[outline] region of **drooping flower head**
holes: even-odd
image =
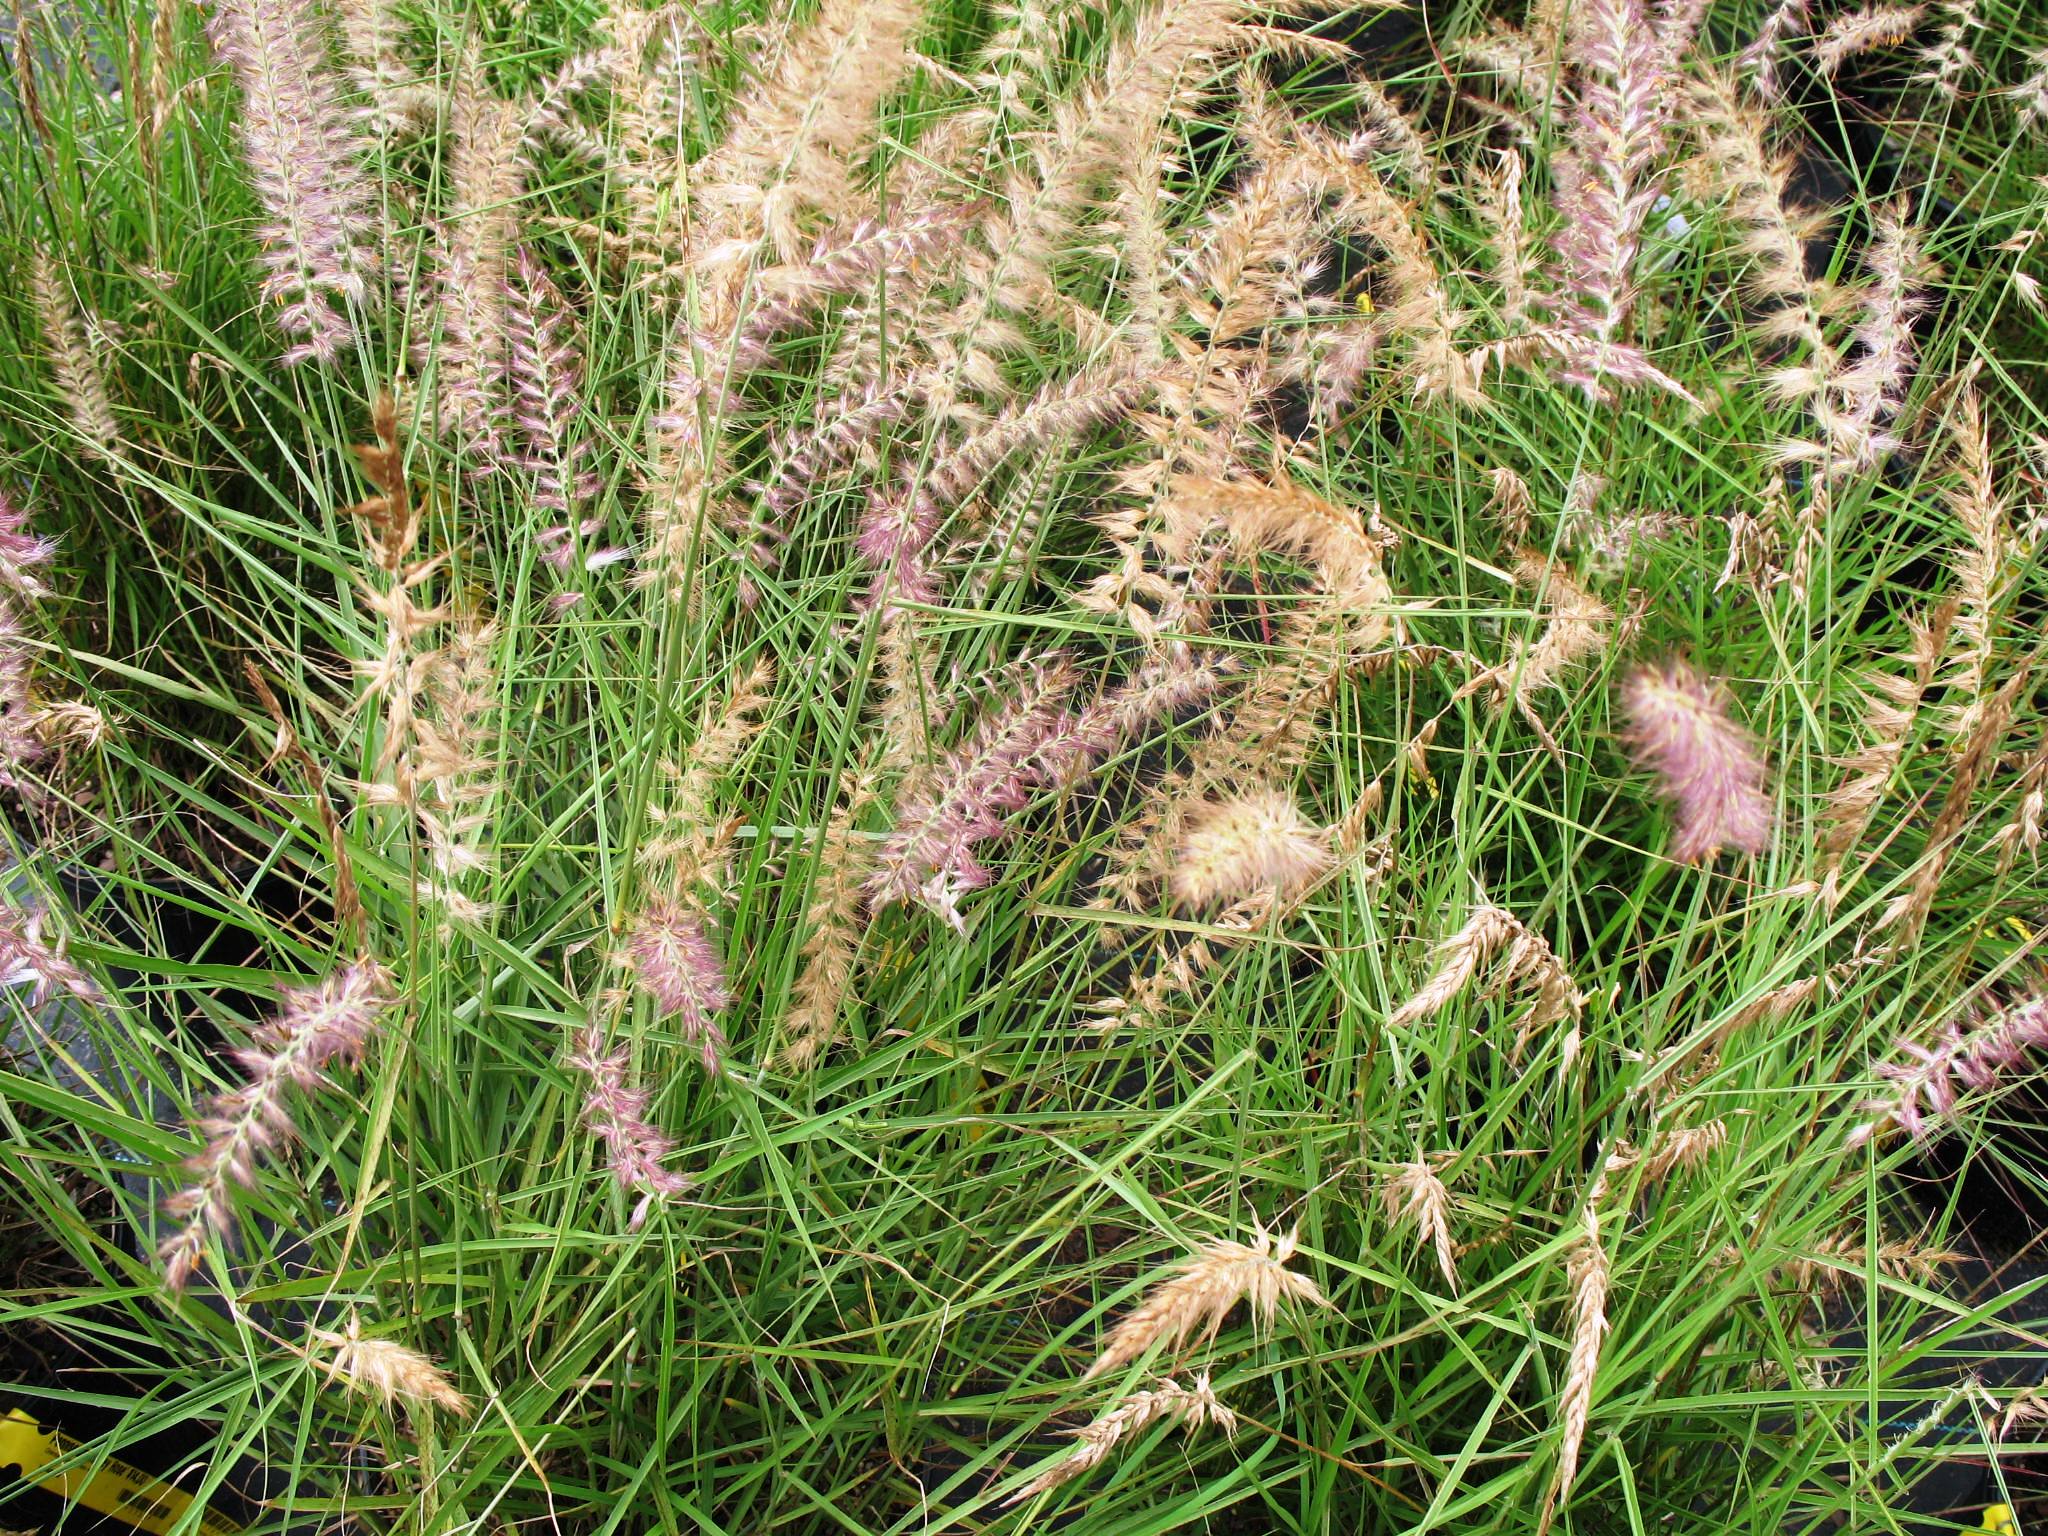
[[[315,984],[286,991],[275,1016],[252,1031],[250,1044],[231,1053],[247,1080],[211,1099],[198,1121],[205,1145],[186,1165],[196,1180],[165,1201],[165,1212],[185,1223],[160,1246],[167,1288],[180,1291],[200,1266],[209,1234],[229,1234],[235,1225],[229,1186],[253,1187],[262,1155],[296,1139],[297,1128],[284,1093],[288,1085],[304,1091],[319,1088],[331,1063],[357,1061],[390,998],[390,978],[376,962],[361,960],[344,966]]]
[[[655,1200],[682,1193],[689,1185],[688,1177],[666,1166],[666,1160],[675,1150],[675,1143],[649,1120],[650,1093],[632,1080],[629,1050],[623,1045],[609,1046],[600,1028],[592,1026],[578,1033],[567,1063],[588,1078],[583,1108],[585,1124],[606,1146],[612,1171],[622,1189],[640,1196],[629,1221],[629,1230],[638,1230]]]
[[[1676,822],[1670,855],[1685,863],[1703,863],[1724,849],[1759,854],[1768,844],[1774,807],[1765,790],[1765,762],[1757,743],[1732,717],[1724,688],[1679,660],[1638,669],[1624,685],[1624,702],[1629,718],[1629,744],[1639,764],[1655,773]]]
[[[597,496],[603,480],[591,460],[593,445],[585,429],[583,340],[573,310],[533,253],[521,248],[505,294],[504,311],[509,341],[509,371],[516,395],[514,415],[520,441],[519,466],[535,475],[535,504],[563,514],[575,513]]]
[[[56,551],[56,540],[32,533],[28,512],[0,489],[0,586],[24,599],[33,600],[48,596],[49,589],[32,568],[46,564]]]
[[[652,899],[628,931],[623,953],[641,987],[689,1042],[699,1047],[706,1070],[717,1073],[726,1041],[715,1017],[731,1000],[722,961],[702,919],[685,904],[665,895]]]
[[[1192,820],[1178,850],[1171,884],[1177,900],[1188,909],[1203,909],[1269,889],[1284,901],[1293,899],[1331,865],[1328,839],[1322,829],[1307,820],[1289,797],[1271,790],[1233,796],[1203,807]]]
[[[265,271],[263,298],[277,305],[279,328],[301,340],[286,353],[286,362],[333,361],[355,338],[348,306],[367,299],[365,244],[374,226],[358,127],[342,107],[322,31],[323,19],[311,0],[218,0],[210,9],[207,30],[217,54],[232,66],[243,91],[241,126],[245,156],[269,221],[260,233]]]

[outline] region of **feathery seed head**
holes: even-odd
[[[1853,1130],[1849,1143],[1853,1147],[1894,1126],[1918,1141],[1930,1141],[1956,1112],[1962,1091],[1989,1092],[2030,1058],[2048,1050],[2048,1000],[2032,996],[2014,1005],[1992,1010],[1973,1023],[1952,1020],[1941,1029],[1930,1047],[1908,1040],[1898,1041],[1896,1059],[1878,1065],[1877,1074],[1895,1085],[1892,1095],[1868,1106],[1877,1118]]]
[[[590,460],[593,445],[584,430],[582,339],[568,302],[531,251],[521,247],[503,302],[509,349],[509,373],[516,392],[515,421],[521,440],[520,466],[536,476],[535,504],[563,514],[575,512],[597,495],[602,479]]]
[[[1215,1397],[1208,1372],[1202,1372],[1188,1388],[1169,1378],[1155,1389],[1134,1393],[1081,1429],[1072,1432],[1079,1443],[1006,1500],[1006,1508],[1070,1482],[1103,1463],[1120,1441],[1155,1422],[1179,1423],[1191,1434],[1206,1425],[1218,1428],[1227,1438],[1236,1432],[1237,1417]]]
[[[1870,50],[1900,44],[1922,23],[1929,8],[1927,4],[1868,4],[1835,16],[1811,47],[1815,67],[1825,76],[1834,76],[1848,59]]]
[[[243,1083],[212,1098],[197,1121],[204,1147],[186,1163],[196,1181],[165,1200],[166,1213],[185,1222],[159,1248],[168,1289],[181,1290],[201,1263],[209,1234],[229,1235],[235,1226],[229,1186],[254,1187],[260,1155],[295,1138],[296,1129],[283,1095],[287,1084],[307,1091],[321,1085],[330,1062],[357,1060],[389,999],[390,977],[377,963],[366,959],[348,964],[315,985],[287,990],[275,1016],[252,1032],[251,1044],[232,1053],[247,1076]]]
[[[1201,910],[1269,889],[1282,901],[1291,901],[1330,866],[1329,842],[1323,829],[1307,820],[1289,797],[1274,791],[1255,791],[1205,805],[1192,816],[1179,847],[1171,880],[1174,895],[1185,908]]]
[[[583,1112],[586,1126],[605,1144],[612,1169],[621,1188],[640,1197],[629,1219],[629,1230],[638,1230],[655,1200],[683,1193],[691,1181],[664,1164],[676,1149],[674,1142],[647,1119],[651,1095],[631,1079],[630,1050],[624,1045],[608,1047],[602,1030],[593,1024],[577,1032],[567,1064],[587,1078]]]
[[[105,998],[99,987],[64,954],[61,942],[53,945],[42,936],[47,913],[40,910],[24,910],[0,901],[0,986],[31,985],[31,1005],[40,1008],[61,990],[86,1003],[101,1003]]]
[[[374,225],[358,127],[340,105],[319,12],[311,0],[217,0],[208,11],[207,30],[216,52],[233,68],[244,95],[241,124],[245,157],[271,222],[262,230],[265,299],[278,305],[278,325],[287,335],[303,338],[286,353],[286,362],[333,361],[356,339],[348,307],[366,301],[368,256],[363,247]]]
[[[1152,1288],[1138,1305],[1121,1319],[1082,1378],[1091,1379],[1127,1365],[1159,1344],[1176,1351],[1200,1330],[1204,1340],[1212,1339],[1240,1300],[1245,1301],[1255,1327],[1270,1330],[1282,1300],[1310,1308],[1329,1305],[1313,1281],[1284,1268],[1295,1252],[1297,1232],[1275,1235],[1256,1225],[1252,1245],[1217,1239],[1179,1266],[1175,1274]]]
[[[884,843],[866,887],[875,905],[913,900],[935,911],[960,933],[966,930],[958,898],[989,883],[993,877],[974,852],[981,844],[1003,836],[1008,815],[1022,808],[1037,790],[1057,780],[1081,744],[1075,738],[1072,713],[1063,707],[1076,679],[1070,662],[1056,655],[1028,668],[1019,680],[1014,701],[991,706],[963,744],[949,752],[929,775],[916,775],[899,802],[895,829]]]
[[[56,539],[37,536],[31,532],[28,511],[0,489],[0,586],[25,599],[34,600],[48,596],[49,589],[33,569],[51,560],[57,548]]]
[[[1774,809],[1765,791],[1765,764],[1757,744],[1732,717],[1723,688],[1680,661],[1638,669],[1625,684],[1623,698],[1630,721],[1630,745],[1639,763],[1656,773],[1676,823],[1671,855],[1684,863],[1705,863],[1724,849],[1760,854],[1768,846]]]
[[[1458,1286],[1454,1249],[1449,1230],[1450,1191],[1429,1161],[1420,1159],[1401,1165],[1383,1192],[1389,1218],[1396,1223],[1413,1221],[1418,1241],[1430,1243],[1447,1286],[1455,1293]]]
[[[461,1417],[469,1413],[470,1405],[442,1368],[421,1353],[395,1341],[364,1336],[359,1317],[351,1316],[344,1330],[309,1329],[313,1343],[328,1354],[320,1363],[328,1378],[366,1396],[374,1397],[389,1407],[403,1403],[408,1409],[439,1408]]]
[[[1573,1295],[1574,1327],[1565,1383],[1560,1395],[1559,1416],[1562,1437],[1557,1468],[1541,1509],[1537,1536],[1546,1536],[1558,1508],[1567,1500],[1574,1483],[1589,1418],[1603,1339],[1608,1329],[1607,1304],[1610,1274],[1609,1258],[1600,1236],[1597,1208],[1600,1190],[1597,1182],[1585,1208],[1583,1234],[1573,1247],[1566,1267]]]
[[[1547,941],[1505,908],[1484,904],[1474,909],[1462,929],[1440,945],[1438,969],[1411,998],[1387,1018],[1389,1028],[1404,1028],[1437,1015],[1476,978],[1490,969],[1495,990],[1518,989],[1529,994],[1529,1002],[1517,1021],[1517,1050],[1533,1030],[1580,1015],[1586,1001]]]
[[[718,1073],[726,1041],[715,1016],[731,1002],[722,960],[700,915],[672,896],[657,895],[649,901],[628,929],[623,952],[639,985],[690,1043],[698,1045],[706,1072]]]
[[[90,456],[107,460],[119,448],[120,440],[101,359],[94,347],[94,332],[100,328],[81,313],[68,281],[44,247],[35,244],[30,251],[29,290],[44,334],[45,344],[59,394],[67,408],[83,449]]]
[[[1633,272],[1643,225],[1660,192],[1653,170],[1662,152],[1668,112],[1667,61],[1643,0],[1580,0],[1571,11],[1566,53],[1581,74],[1580,107],[1572,126],[1570,149],[1558,159],[1556,200],[1567,217],[1557,242],[1562,294],[1558,316],[1565,330],[1590,345],[1584,360],[1569,363],[1563,376],[1597,394],[1621,353],[1616,337],[1634,300]]]

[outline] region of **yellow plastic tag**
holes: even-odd
[[[79,1443],[40,1425],[34,1417],[17,1407],[0,1420],[0,1467],[19,1465],[23,1479],[78,1505],[115,1518],[153,1536],[165,1536],[197,1501],[187,1494],[124,1462],[106,1457],[95,1466],[83,1463],[54,1473],[43,1473],[44,1467],[79,1448]],[[208,1536],[235,1536],[239,1528],[222,1516],[202,1506],[196,1518],[196,1529]]]

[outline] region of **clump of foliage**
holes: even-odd
[[[22,894],[0,917],[13,998],[0,1170],[61,1279],[8,1292],[4,1312],[154,1386],[99,1451],[184,1419],[214,1426],[204,1498],[249,1454],[282,1471],[270,1522],[342,1517],[378,1530],[1313,1530],[1788,1529],[1878,1518],[1967,1408],[1981,1456],[2025,1442],[2016,1402],[1944,1367],[1939,1344],[2002,1315],[1953,1275],[1988,1239],[1913,1169],[1989,1169],[2031,1200],[2041,1173],[1999,1108],[2039,1064],[2048,744],[2036,698],[2041,579],[2038,233],[2048,53],[1977,0],[1904,8],[1585,0],[1493,15],[1166,0],[487,7],[369,0],[120,0],[103,13],[20,10],[0,246],[21,273],[0,365],[0,769]]]

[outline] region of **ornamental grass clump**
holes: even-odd
[[[1951,1369],[1958,1308],[2016,1357],[2003,1233],[2048,1219],[2038,1126],[2048,731],[2039,702],[2047,453],[2028,391],[2042,358],[2048,30],[2024,8],[1611,0],[1413,11],[1228,0],[736,0],[731,4],[115,0],[14,12],[0,113],[0,509],[0,977],[13,1004],[0,1038],[0,1314],[33,1398],[91,1397],[115,1422],[78,1455],[127,1459],[175,1419],[211,1446],[178,1482],[200,1499],[257,1462],[307,1511],[395,1530],[1449,1530],[1526,1536],[1629,1519],[1670,1532],[1860,1528],[1894,1520],[1934,1454],[1996,1461],[2025,1409],[2013,1358]],[[1985,1429],[1900,1440],[1971,1393]]]

